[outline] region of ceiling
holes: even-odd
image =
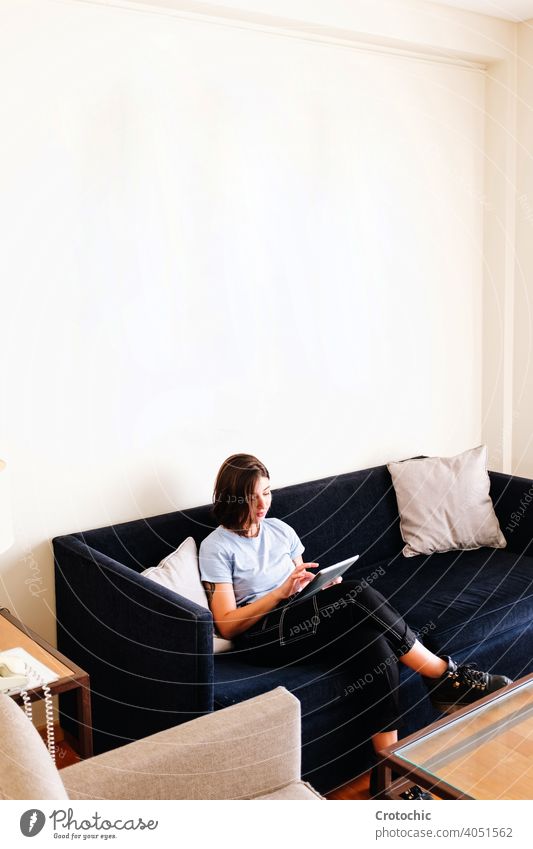
[[[439,4],[480,13],[513,21],[521,21],[533,19],[533,0],[432,0]]]

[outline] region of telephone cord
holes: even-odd
[[[32,704],[29,695],[25,689],[20,689],[20,695],[23,701],[24,711],[27,718],[28,718],[31,723],[33,718],[32,709]]]
[[[56,764],[56,754],[54,724],[53,702],[50,687],[29,663],[25,663],[25,673],[27,677],[39,683],[43,690],[45,706],[45,715],[47,739],[47,749],[54,764]],[[24,711],[29,720],[32,721],[32,703],[26,690],[21,689],[20,693],[24,703]]]
[[[47,745],[48,751],[53,762],[56,763],[55,735],[54,734],[54,724],[53,703],[50,689],[47,684],[43,684],[43,691],[45,699],[45,711],[47,734]]]

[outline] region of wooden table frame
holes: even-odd
[[[13,644],[8,646],[2,638],[0,652],[20,646],[56,672],[60,677],[48,685],[53,696],[70,691],[75,690],[76,717],[79,733],[77,740],[69,734],[80,756],[85,759],[91,757],[93,753],[90,683],[89,675],[33,631],[13,616],[6,608],[1,608],[0,615],[20,633],[20,637],[12,629],[6,629],[12,636],[6,641]],[[27,690],[31,701],[43,699],[44,695],[42,687]],[[15,694],[12,698],[20,704],[24,704],[21,697]]]
[[[405,746],[419,741],[430,734],[443,728],[462,717],[475,712],[484,706],[496,701],[503,696],[533,680],[533,674],[530,674],[509,685],[470,704],[383,749],[380,753],[382,759],[378,765],[377,772],[378,798],[393,799],[410,784],[417,784],[445,800],[472,800],[474,797],[462,792],[443,780],[431,775],[420,766],[410,765],[396,754],[399,749]],[[391,783],[393,770],[402,777]]]

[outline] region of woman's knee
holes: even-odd
[[[375,610],[385,606],[391,607],[388,600],[374,587],[365,582],[360,583],[356,582],[350,582],[350,584],[347,595],[353,600],[362,604],[370,609]]]

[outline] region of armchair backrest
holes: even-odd
[[[44,742],[35,728],[18,705],[7,695],[0,693],[0,799],[34,799],[67,800],[68,796],[58,771],[52,761]]]

